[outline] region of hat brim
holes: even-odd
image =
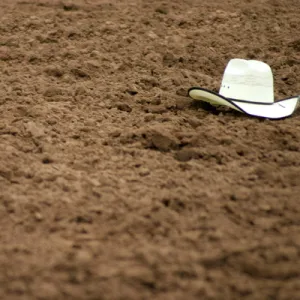
[[[213,105],[220,105],[229,107],[252,116],[273,119],[278,119],[285,118],[293,114],[297,107],[299,102],[300,96],[297,96],[290,98],[280,100],[273,103],[260,103],[234,99],[225,97],[217,93],[210,91],[206,89],[197,87],[189,88],[188,94],[192,99],[207,102]]]

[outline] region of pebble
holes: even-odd
[[[122,110],[120,111],[131,112],[132,110],[132,108],[126,103],[125,103],[120,102],[116,104],[117,109]]]

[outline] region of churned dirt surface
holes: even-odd
[[[272,67],[275,78],[276,99],[297,95],[300,91],[300,0],[244,0],[184,1],[100,0],[74,1],[0,0],[0,299],[277,299],[300,299],[300,112],[287,119],[275,121],[254,118],[226,109],[205,108],[186,97],[188,88],[196,85],[217,90],[227,61],[233,57],[263,60]]]

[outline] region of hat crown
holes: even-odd
[[[222,96],[233,99],[242,100],[253,102],[266,103],[274,103],[273,75],[270,66],[263,62],[254,60],[235,59],[231,59],[226,66],[223,76],[221,87],[219,92]]]

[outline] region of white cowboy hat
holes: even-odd
[[[277,119],[287,117],[293,113],[297,107],[300,99],[300,95],[274,102],[273,75],[270,66],[263,62],[254,60],[232,59],[229,62],[224,72],[221,87],[218,94],[203,88],[195,87],[188,90],[189,96],[195,100],[199,100],[207,102],[215,106],[218,105],[223,105],[247,114],[252,116],[261,117],[272,119]]]

